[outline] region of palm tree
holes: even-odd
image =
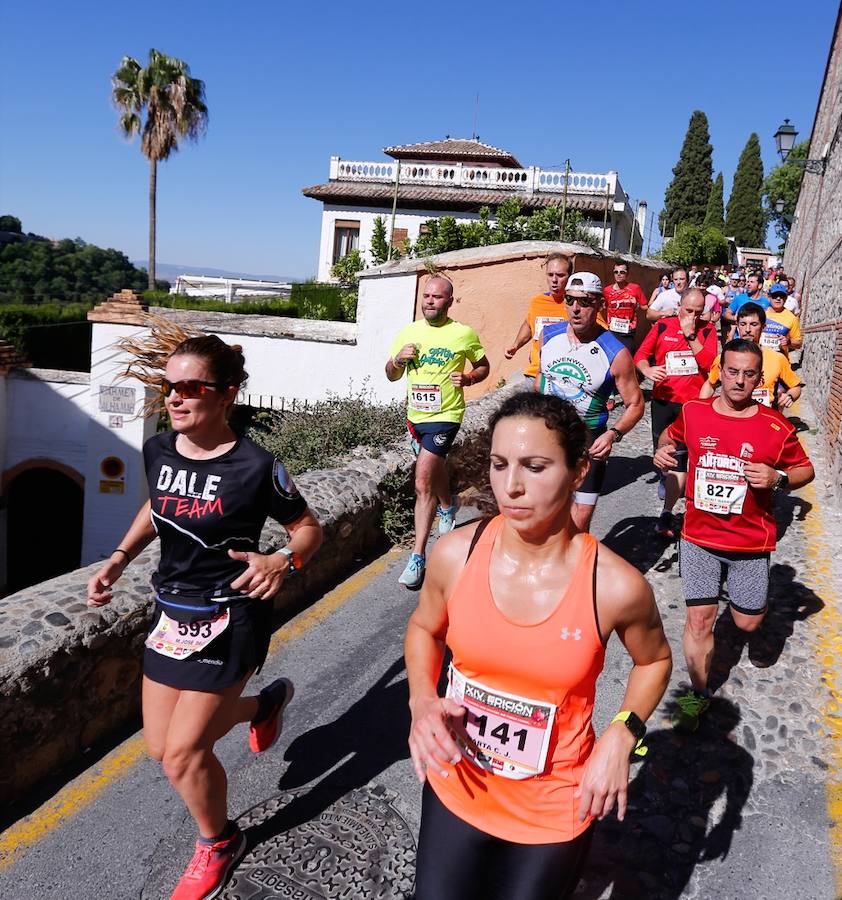
[[[120,112],[119,127],[128,138],[141,134],[140,151],[150,160],[149,209],[149,239],[148,282],[150,291],[155,289],[156,219],[156,182],[158,161],[167,159],[172,152],[177,151],[180,137],[195,141],[206,131],[208,117],[204,82],[190,76],[189,66],[183,61],[151,48],[147,67],[142,67],[136,59],[126,56],[112,78],[112,100]]]

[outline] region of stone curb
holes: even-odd
[[[154,605],[149,582],[159,557],[154,544],[131,564],[115,587],[113,603],[95,611],[85,605],[86,583],[103,565],[100,561],[6,597],[0,605],[0,719],[4,726],[0,735],[0,759],[5,760],[0,776],[1,806],[11,803],[43,779],[80,757],[89,746],[129,722],[139,711],[142,652]],[[360,451],[346,467],[304,473],[295,480],[325,530],[325,544],[298,579],[290,580],[275,603],[277,610],[307,604],[348,574],[355,562],[382,544],[380,485],[386,476],[398,472],[410,477],[414,459],[406,441],[382,449]],[[487,423],[490,413],[517,388],[509,386],[469,403],[464,422],[450,457],[455,490],[484,486],[487,479]],[[282,545],[286,541],[281,527],[268,521],[260,539],[263,547]]]

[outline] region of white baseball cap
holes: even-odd
[[[568,293],[572,290],[585,293],[593,293],[602,295],[603,291],[603,286],[599,277],[593,273],[587,272],[577,272],[569,277],[566,286]]]

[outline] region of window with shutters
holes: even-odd
[[[404,245],[408,237],[408,229],[404,228],[394,228],[392,234],[392,245],[402,256],[404,251]]]
[[[352,220],[335,220],[335,226],[332,264],[334,264],[353,250],[359,248],[359,238],[360,222]]]

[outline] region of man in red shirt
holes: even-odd
[[[628,264],[620,260],[615,263],[613,269],[614,283],[604,289],[605,307],[609,330],[633,354],[634,349],[638,307],[646,310],[647,301],[640,285],[628,281]]]
[[[717,615],[724,569],[733,621],[739,629],[750,633],[759,628],[767,610],[770,553],[775,547],[777,530],[772,505],[774,492],[803,487],[815,477],[813,467],[798,439],[793,425],[781,413],[757,403],[751,396],[762,380],[762,352],[756,343],[737,338],[724,346],[721,363],[722,394],[715,398],[685,402],[679,418],[661,435],[655,458],[655,465],[666,471],[677,466],[676,447],[686,445],[689,457],[689,480],[686,498],[687,508],[680,546],[680,570],[687,611],[683,643],[692,688],[680,698],[672,721],[675,728],[694,731],[698,726],[699,717],[709,705],[708,680],[714,648],[713,629]]]
[[[663,318],[653,325],[635,355],[634,360],[640,373],[654,382],[650,403],[653,443],[656,450],[662,433],[679,417],[683,403],[697,398],[718,353],[716,326],[702,320],[705,304],[704,293],[697,289],[688,289],[681,297],[677,315]],[[686,478],[686,450],[675,470],[667,473],[663,498],[664,506],[656,526],[656,533],[671,540],[677,535],[672,509],[684,490]]]

